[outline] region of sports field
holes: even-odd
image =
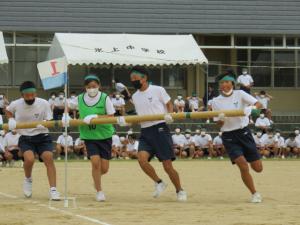
[[[262,193],[265,201],[261,204],[249,204],[250,195],[242,183],[237,168],[233,167],[228,161],[207,161],[203,160],[195,161],[185,160],[187,161],[176,161],[175,166],[181,176],[183,185],[188,194],[188,202],[184,203],[177,202],[173,187],[158,162],[152,162],[161,176],[170,185],[159,199],[152,199],[153,183],[141,172],[137,161],[112,161],[110,172],[104,179],[104,189],[108,202],[100,203],[95,201],[95,192],[93,187],[89,162],[69,162],[69,195],[76,198],[77,208],[73,208],[72,201],[67,209],[63,207],[63,202],[53,202],[49,209],[48,202],[48,187],[45,168],[42,163],[36,163],[33,175],[33,198],[25,199],[22,192],[23,172],[21,168],[0,168],[0,225],[50,225],[61,224],[65,225],[82,224],[131,225],[164,225],[175,224],[186,225],[193,224],[214,225],[218,224],[227,225],[286,225],[291,224],[296,225],[300,224],[300,161],[295,160],[285,161],[264,161],[264,173],[254,175],[258,190]],[[63,162],[56,163],[58,174],[58,190],[63,193],[64,167]]]

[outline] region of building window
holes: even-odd
[[[254,81],[254,85],[258,87],[267,87],[271,86],[271,73],[272,75],[271,66],[272,65],[271,58],[271,50],[252,50],[251,53],[251,71],[250,71]]]
[[[275,51],[274,60],[275,69],[274,70],[274,86],[277,87],[294,87],[295,85],[295,51]],[[285,67],[292,67],[290,68],[283,68]]]
[[[271,46],[271,38],[269,37],[251,37],[251,46]]]
[[[171,88],[182,87],[184,87],[185,81],[185,79],[187,75],[187,70],[185,67],[175,66],[174,67],[166,68],[163,69],[163,86]]]

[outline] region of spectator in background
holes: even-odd
[[[67,100],[69,109],[70,109],[69,111],[69,115],[74,119],[78,118],[78,107],[75,105],[71,103],[76,100],[77,97],[76,92],[72,91],[70,94],[70,98]]]
[[[195,148],[195,158],[199,158],[204,156],[208,156],[208,159],[210,159],[217,154],[213,151],[213,146],[212,139],[211,135],[206,133],[206,129],[205,128],[201,128],[200,133],[200,135],[196,135],[194,136]]]
[[[285,141],[284,137],[281,136],[281,133],[279,129],[276,129],[275,132],[275,136],[277,137],[278,141],[278,157],[284,159],[285,157],[284,155]]]
[[[124,157],[126,159],[137,159],[138,148],[139,142],[137,140],[136,135],[132,134],[130,135],[128,135],[128,142],[126,146],[126,150],[122,152],[122,157]]]
[[[50,97],[48,100],[48,102],[50,105],[52,112],[53,112],[55,104],[55,100],[57,96],[56,93],[57,92],[51,92]]]
[[[83,154],[84,160],[87,160],[87,152],[86,147],[84,143],[84,140],[81,140],[79,136],[75,141],[74,146],[74,153],[78,156],[82,156]]]
[[[65,138],[64,131],[58,138],[56,142],[56,148],[57,160],[61,160],[61,155],[65,155],[66,150],[65,147]],[[67,135],[67,148],[68,154],[73,152],[73,138],[69,135]]]
[[[175,152],[175,155],[181,158],[182,157],[182,153],[186,139],[184,135],[182,133],[181,135],[181,130],[178,126],[175,130],[175,132],[172,136],[174,152]]]
[[[270,156],[274,156],[272,157],[277,158],[278,154],[278,140],[277,136],[274,135],[273,130],[274,129],[268,129],[266,134],[263,135],[261,139],[262,148],[263,148],[262,154],[263,158],[269,157]]]
[[[4,155],[5,151],[4,144],[4,140],[5,132],[4,130],[0,130],[0,162],[1,162],[3,167],[7,166],[6,165],[6,161]]]
[[[263,134],[262,130],[258,129],[257,129],[253,136],[256,146],[259,151],[261,155],[263,155],[262,153],[263,149],[261,139]]]
[[[216,155],[220,157],[220,159],[224,159],[225,152],[225,148],[223,144],[222,137],[222,132],[219,132],[217,136],[213,139],[213,150],[216,154]]]
[[[116,112],[115,111],[115,116],[121,116],[125,115],[125,102],[123,98],[121,97],[119,93],[116,93],[112,99],[112,102]]]
[[[112,140],[112,158],[118,158],[120,155],[121,150],[122,146],[120,139],[120,137],[115,133],[114,135],[113,133]]]
[[[300,143],[300,134],[299,127],[295,127],[294,130],[295,136],[296,134],[295,138],[298,143]]]
[[[248,72],[247,68],[243,68],[242,70],[242,74],[237,78],[237,82],[240,86],[240,90],[242,90],[249,94],[251,94],[251,88],[254,84],[253,78],[252,77]]]
[[[259,117],[256,119],[255,126],[256,128],[260,129],[264,132],[266,132],[266,131],[271,125],[271,123],[269,119],[265,117],[265,114],[263,113],[261,113]]]
[[[255,92],[254,95],[258,101],[262,104],[263,108],[262,106],[262,112],[266,115],[269,120],[271,120],[271,111],[268,107],[268,105],[269,101],[273,99],[273,97],[265,92],[264,90],[261,90],[259,93]]]
[[[191,130],[190,129],[186,129],[185,132],[185,140],[186,138],[184,145],[182,153],[182,157],[189,157],[193,158],[195,151],[195,145]]]
[[[131,99],[131,95],[128,89],[124,84],[120,82],[120,80],[116,78],[115,80],[112,80],[112,82],[115,87],[116,91],[123,95],[124,96],[124,100],[127,101]]]
[[[9,102],[4,93],[0,93],[0,115],[4,115],[5,114],[4,111],[7,105],[8,107],[9,103]]]
[[[61,120],[62,116],[64,112],[65,106],[65,95],[63,91],[60,91],[58,95],[59,96],[55,98],[53,110],[53,119],[56,120]]]
[[[299,157],[300,143],[296,141],[296,135],[295,133],[291,133],[287,139],[286,138],[285,145],[285,149],[284,153],[285,157],[289,156],[293,156],[294,155],[295,159],[298,155]]]
[[[201,109],[200,104],[202,101],[202,99],[198,97],[196,93],[195,92],[191,94],[193,95],[189,97],[187,97],[187,99],[189,103],[189,107],[191,112],[197,112],[202,110],[204,108],[202,107]]]
[[[175,112],[184,112],[185,104],[185,102],[182,95],[180,94],[179,93],[177,97],[174,101],[174,108]]]
[[[206,110],[208,110],[209,101],[213,99],[213,98],[218,96],[217,95],[215,92],[214,88],[212,86],[208,86],[208,90],[209,91],[205,92],[203,99],[202,98],[203,104]]]
[[[20,136],[20,134],[18,134],[16,130],[12,130],[12,131],[7,133],[4,138],[4,146],[3,146],[5,149],[4,157],[7,162],[8,162],[10,167],[11,167],[14,165],[14,161],[18,161],[22,156],[20,149],[18,145]]]

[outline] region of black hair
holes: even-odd
[[[50,96],[55,95],[56,97],[56,92],[52,92],[51,91]]]
[[[136,71],[147,76],[149,76],[149,72],[145,67],[141,66],[135,66],[130,70],[130,74],[134,72],[135,71]]]
[[[288,137],[291,138],[296,138],[296,134],[294,133],[290,133]]]
[[[114,79],[116,83],[119,83],[121,81],[117,78]]]
[[[262,91],[261,89],[260,94],[265,95],[266,93],[263,89]]]
[[[136,135],[135,134],[132,134],[128,135],[128,138],[132,138],[132,139],[136,140]]]
[[[91,75],[91,77],[87,77],[89,78],[85,79],[84,84],[85,86],[89,84],[89,83],[94,81],[95,82],[99,85],[100,85],[100,78],[99,80],[98,76],[95,75]],[[95,77],[93,78],[92,76],[93,76]]]
[[[27,81],[23,82],[20,86],[20,90],[19,88],[20,92],[21,92],[26,89],[31,88],[36,88],[35,84],[31,81]]]

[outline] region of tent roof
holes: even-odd
[[[92,34],[70,33],[56,33],[53,40],[52,45],[49,51],[48,58],[49,60],[65,56],[69,64],[73,65],[94,64],[132,65],[144,65],[148,66],[153,65],[168,65],[199,64],[208,63],[207,59],[197,44],[192,35],[151,35],[129,34]]]
[[[3,34],[0,30],[0,64],[8,63],[8,59],[5,46],[4,41]]]

